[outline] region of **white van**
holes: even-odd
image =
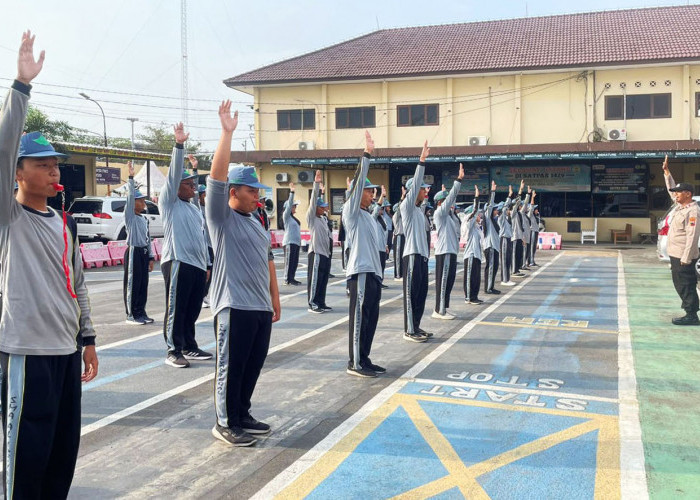
[[[82,197],[74,200],[68,212],[73,216],[77,224],[79,237],[83,239],[120,240],[126,240],[126,234],[124,216],[124,208],[126,204],[126,198],[118,197]],[[146,200],[147,209],[144,214],[148,219],[151,238],[163,237],[163,225],[158,206],[153,202]]]

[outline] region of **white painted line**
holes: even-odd
[[[507,294],[501,296],[499,300],[487,308],[406,372],[398,379],[381,391],[358,411],[351,416],[306,453],[274,478],[251,498],[251,500],[266,500],[274,497],[293,482],[316,462],[360,423],[409,382],[431,362],[453,345],[476,326],[481,319],[492,312],[508,298],[561,257],[564,253],[559,253],[550,261],[510,290]]]
[[[573,393],[516,387],[511,385],[506,384],[500,385],[471,383],[448,380],[428,379],[416,378],[413,382],[433,385],[437,385],[451,387],[462,387],[503,392],[538,395],[548,397],[568,398],[602,402],[615,404],[619,403],[618,399],[598,396]]]
[[[626,499],[645,500],[649,498],[648,494],[645,465],[637,396],[637,387],[632,348],[629,322],[626,286],[622,253],[618,251],[617,269],[618,273],[618,328],[620,333],[618,337],[618,394],[620,401],[619,419],[620,449],[621,497]]]
[[[213,379],[214,374],[209,374],[160,394],[110,415],[85,426],[81,430],[81,436],[85,435],[107,426],[115,422],[165,400],[173,396],[207,382]],[[307,339],[315,336],[349,320],[346,316],[322,327],[295,338],[290,341],[277,345],[269,349],[268,355],[294,345]],[[379,306],[388,304],[402,298],[402,293],[381,302]],[[102,346],[102,349],[113,347],[117,344],[123,345],[136,339],[129,339]],[[158,331],[156,334],[145,334],[140,338],[146,338],[150,336],[163,333]],[[212,317],[200,320],[198,322],[212,319]],[[429,282],[429,286],[436,281]]]

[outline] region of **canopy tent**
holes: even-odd
[[[162,172],[158,168],[154,162],[149,160],[145,162],[141,169],[134,175],[135,187],[145,194],[148,192],[147,172],[150,172],[150,179],[151,183],[150,194],[152,196],[157,196],[164,185],[166,179]],[[113,193],[122,196],[126,196],[126,183],[121,186],[112,190]]]

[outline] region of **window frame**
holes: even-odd
[[[339,130],[351,129],[374,128],[376,127],[376,106],[360,106],[358,107],[339,107],[335,108],[335,128]],[[361,124],[358,126],[352,126],[350,122],[350,116],[351,110],[360,110],[361,116]],[[371,124],[368,124],[365,120],[365,112],[372,112],[372,117]],[[345,115],[345,126],[340,126],[339,121],[339,117],[344,113]]]
[[[300,109],[287,109],[277,110],[277,131],[303,130],[315,130],[315,108],[306,108]],[[300,125],[299,128],[292,126],[292,113],[299,113],[299,120]],[[287,127],[282,127],[280,126],[282,118],[286,117]],[[304,117],[309,113],[311,114],[312,118]],[[311,123],[309,127],[309,122]]]
[[[440,124],[439,103],[429,103],[427,104],[397,105],[397,109],[396,122],[398,127],[430,126],[439,126]],[[416,124],[412,123],[413,121],[414,108],[418,108],[423,107],[423,123]],[[435,107],[437,121],[434,123],[428,123],[429,107]],[[401,123],[400,116],[402,111],[408,110],[408,123]]]
[[[626,100],[624,95],[613,95],[605,96],[604,107],[605,120],[622,120],[626,118],[628,120],[653,119],[665,119],[672,118],[672,107],[673,101],[671,92],[665,92],[661,93],[641,94],[628,94]],[[648,96],[649,116],[633,116],[630,112],[630,98],[636,99]],[[667,96],[668,100],[668,114],[658,115],[655,112],[654,105],[655,97]],[[610,103],[613,99],[622,101],[621,106],[622,114],[618,116],[610,116],[609,111]],[[700,105],[698,101],[698,93],[696,93],[696,106]],[[627,107],[625,110],[625,104]]]

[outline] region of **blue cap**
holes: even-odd
[[[367,177],[364,182],[364,185],[362,189],[375,188],[381,187],[378,185],[372,184],[370,180]],[[354,186],[354,179],[351,183],[350,189],[351,191]]]
[[[391,205],[388,200],[384,200],[383,205],[382,203],[382,207],[390,207]]]
[[[134,199],[145,199],[146,197],[146,195],[145,195],[137,189],[134,192]]]
[[[69,155],[57,152],[45,137],[39,132],[31,132],[21,136],[20,145],[18,158],[23,158],[28,157],[37,158],[48,157],[67,158]]]
[[[271,189],[270,187],[260,183],[254,167],[250,166],[235,166],[230,169],[228,173],[228,184],[244,185],[255,188],[262,189]]]
[[[505,202],[501,201],[503,202],[498,203],[494,208],[500,211],[502,210],[505,204]]]
[[[474,208],[474,206],[472,205],[468,205],[464,210],[464,214],[471,214]]]
[[[434,201],[437,202],[446,199],[447,195],[448,197],[448,192],[443,190],[443,191],[438,192],[434,197]]]
[[[414,179],[412,178],[407,181],[405,186],[407,190],[410,190],[413,184]],[[423,183],[422,185],[421,183],[421,188],[429,188],[432,186],[429,184]]]
[[[317,207],[324,208],[328,207],[328,203],[326,203],[322,197],[318,197],[316,203]]]
[[[426,205],[426,210],[432,210],[434,208],[432,204],[428,202]]]
[[[182,172],[181,182],[183,181],[197,177],[197,174],[195,174],[186,169]]]
[[[198,187],[198,193],[201,194],[202,194],[206,192],[206,186],[203,184],[199,184]]]
[[[298,199],[295,199],[293,203],[294,206],[299,205],[299,203],[300,203]],[[284,202],[284,206],[285,208],[289,206],[289,200],[287,200]]]

